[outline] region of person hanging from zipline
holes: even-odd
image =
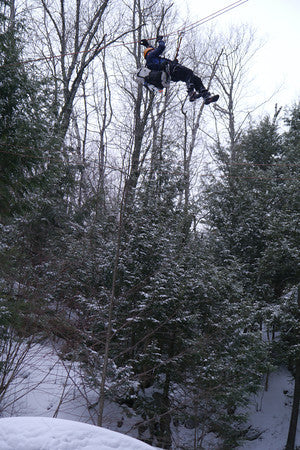
[[[146,66],[150,71],[161,72],[166,72],[170,79],[175,82],[182,81],[186,83],[189,99],[192,102],[201,97],[203,98],[205,104],[209,104],[215,102],[219,99],[219,95],[212,95],[204,86],[200,77],[194,74],[192,70],[178,63],[177,58],[173,61],[164,57],[159,56],[164,52],[166,46],[162,36],[158,36],[157,40],[158,46],[155,48],[149,44],[149,43],[145,38],[140,42],[145,48],[144,53],[144,57],[146,61]]]

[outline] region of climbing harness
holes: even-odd
[[[141,67],[136,74],[136,80],[138,83],[142,83],[145,87],[154,92],[161,91],[165,88],[169,87],[170,83],[170,76],[168,71],[157,71],[151,70],[146,67]]]
[[[170,61],[165,65],[163,70],[159,71],[150,70],[146,67],[140,68],[136,74],[136,80],[138,83],[142,83],[145,87],[154,92],[159,91],[161,92],[164,88],[168,88],[170,86],[171,76],[171,67],[173,70],[176,65],[179,52],[183,36],[183,32],[179,32],[178,35],[176,50],[175,56],[173,61]],[[144,51],[144,58],[146,58],[147,53],[153,49],[153,48],[149,46]],[[144,43],[148,43],[146,39]]]

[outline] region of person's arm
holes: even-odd
[[[151,57],[156,57],[162,54],[165,49],[166,46],[164,41],[161,39],[158,44],[159,44],[157,48],[148,53],[151,53]]]

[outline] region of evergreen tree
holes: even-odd
[[[60,144],[52,133],[53,118],[51,101],[52,97],[51,83],[42,77],[37,77],[33,68],[22,62],[22,40],[24,36],[24,25],[14,19],[13,14],[9,14],[9,7],[13,8],[14,2],[0,1],[0,182],[0,206],[1,266],[0,270],[1,292],[4,305],[10,312],[9,316],[16,327],[31,329],[33,334],[38,328],[40,308],[38,304],[49,298],[49,292],[46,292],[46,284],[42,289],[40,283],[47,271],[45,263],[42,269],[41,264],[52,258],[55,237],[61,234],[62,216],[66,222],[67,198],[73,176],[65,165],[59,152]],[[53,240],[50,246],[50,234]]]
[[[50,133],[51,127],[51,110],[49,100],[49,85],[45,84],[43,80],[39,80],[33,74],[28,66],[22,62],[22,24],[13,20],[5,14],[7,10],[7,1],[1,1],[0,8],[1,13],[0,18],[0,147],[1,157],[0,162],[1,166],[0,189],[1,202],[0,213],[2,217],[14,214],[22,208],[26,202],[24,197],[40,183],[47,170],[48,158],[52,153]]]
[[[252,282],[248,289],[254,289],[261,298],[278,299],[282,293],[287,281],[287,273],[294,273],[297,268],[296,232],[295,223],[298,214],[297,197],[298,170],[294,154],[289,155],[285,141],[285,137],[280,134],[275,123],[266,118],[256,127],[249,130],[242,139],[237,149],[239,159],[231,164],[224,152],[221,156],[223,161],[223,179],[211,185],[208,193],[210,224],[219,233],[226,250],[240,259],[248,278]],[[283,261],[290,261],[290,268],[286,267]],[[258,284],[253,282],[258,279]],[[277,256],[278,260],[273,259]]]
[[[294,107],[287,121],[288,131],[280,133],[275,121],[266,118],[246,132],[236,147],[236,161],[230,161],[225,151],[219,152],[223,175],[222,179],[211,184],[208,190],[209,223],[217,240],[218,261],[225,263],[233,257],[238,264],[242,284],[250,299],[250,330],[258,326],[263,330],[272,331],[273,337],[276,330],[281,330],[281,339],[285,340],[286,324],[286,312],[287,304],[283,296],[288,290],[299,283],[299,230],[297,225],[299,221],[299,118],[299,107]],[[265,365],[280,364],[280,359],[273,358],[279,352],[273,352],[271,343]]]

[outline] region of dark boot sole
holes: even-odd
[[[219,97],[219,95],[214,95],[204,100],[205,105],[207,105],[214,102],[218,101]]]

